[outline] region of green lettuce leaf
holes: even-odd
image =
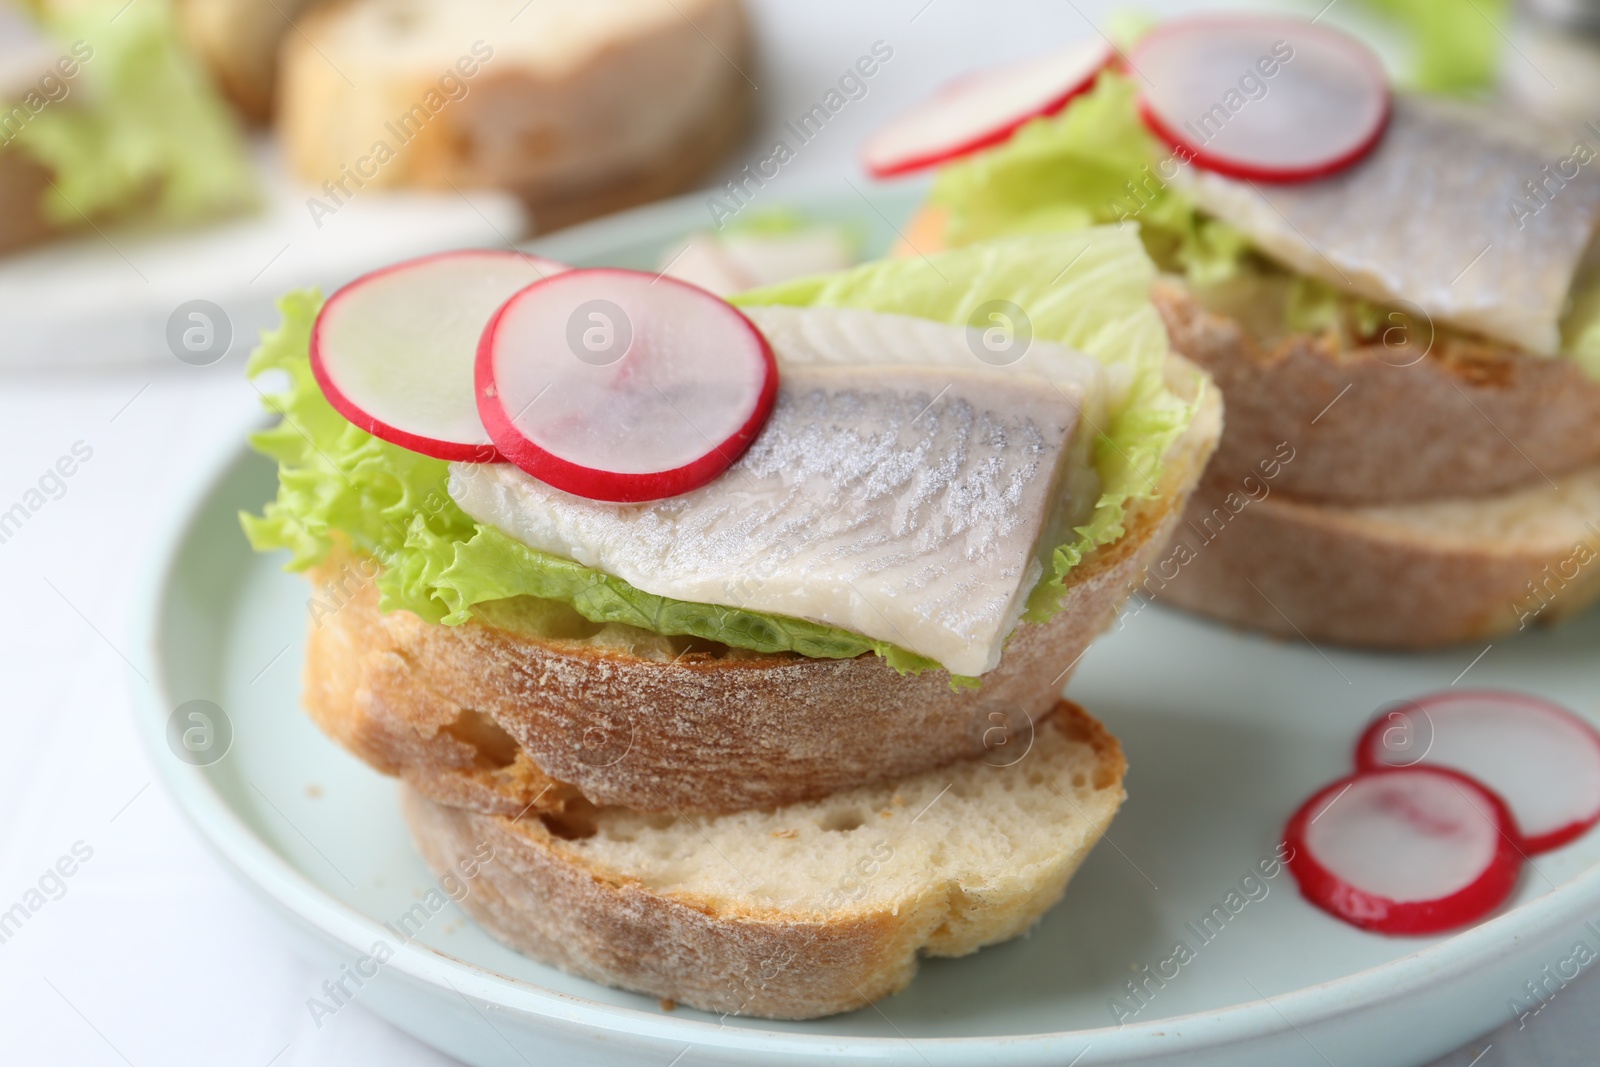
[[[1600,272],[1590,272],[1588,276],[1580,279],[1574,288],[1571,307],[1563,322],[1563,352],[1576,361],[1590,378],[1600,379]]]
[[[466,516],[446,493],[448,464],[378,440],[353,426],[327,404],[310,371],[307,344],[321,298],[303,291],[281,300],[282,325],[264,337],[246,370],[253,379],[275,371],[288,379],[286,388],[263,397],[280,421],[252,438],[253,446],[279,463],[279,492],[259,516],[240,516],[255,549],[288,549],[292,571],[323,561],[341,538],[385,564],[377,580],[383,609],[405,608],[432,622],[454,625],[471,618],[474,605],[524,595],[561,601],[592,621],[624,623],[665,635],[691,635],[758,652],[794,651],[815,658],[849,658],[872,650],[901,671],[918,671],[938,664],[890,644],[806,620],[656,597],[604,573],[530,548]],[[1007,299],[1026,309],[1037,337],[1078,347],[1108,364],[1117,387],[1095,454],[1104,490],[1090,521],[1054,553],[1054,571],[1030,598],[1028,618],[1045,619],[1059,606],[1060,581],[1088,550],[1118,538],[1127,501],[1154,491],[1161,456],[1192,417],[1192,407],[1166,390],[1161,375],[1167,340],[1147,293],[1154,271],[1133,230],[1102,229],[1000,242],[911,261],[886,261],[738,297],[740,302],[859,307],[961,323],[986,299]]]
[[[1137,222],[1149,254],[1165,269],[1185,272],[1195,282],[1213,282],[1230,276],[1250,249],[1248,238],[1228,225],[1205,216],[1190,199],[1161,179],[1163,166],[1172,173],[1171,155],[1143,124],[1136,107],[1137,87],[1129,77],[1108,71],[1100,76],[1095,86],[1059,113],[1031,121],[1000,146],[953,163],[940,171],[928,200],[949,211],[945,240],[954,247],[999,237],[1070,231],[1101,224]]]
[[[49,6],[44,27],[60,42],[84,41],[94,52],[82,65],[65,101],[45,107],[19,132],[16,145],[52,171],[54,186],[45,194],[44,215],[60,225],[130,213],[161,222],[184,223],[242,209],[255,204],[255,181],[241,136],[229,112],[180,45],[170,5],[164,0],[128,4],[123,0]]]
[[[1494,88],[1504,40],[1502,27],[1508,22],[1508,0],[1361,0],[1364,6],[1397,25],[1409,40],[1412,52],[1410,80],[1415,87],[1428,93],[1473,94]]]

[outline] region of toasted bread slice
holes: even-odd
[[[479,0],[450,4],[416,0],[343,0],[310,13],[284,45],[278,97],[278,131],[294,170],[316,186],[331,181],[342,198],[366,186],[495,187],[518,193],[528,204],[541,231],[675,192],[691,183],[740,137],[750,105],[750,34],[741,0],[555,0],[529,5],[520,0]]]
[[[431,869],[441,876],[475,869],[460,904],[488,931],[517,950],[586,978],[712,1011],[778,1018],[810,1018],[861,1008],[908,985],[922,956],[962,956],[1024,932],[1061,898],[1072,875],[1105,831],[1124,798],[1125,760],[1115,739],[1078,707],[1065,702],[1035,727],[1026,753],[979,758],[773,810],[697,818],[601,808],[565,818],[489,816],[441,805],[407,788],[402,805],[418,848]]]
[[[526,598],[483,605],[477,621],[451,627],[430,624],[403,610],[382,615],[370,581],[359,587],[336,612],[315,611],[309,625],[304,702],[324,731],[378,769],[419,779],[443,776],[428,792],[458,801],[474,785],[457,773],[464,768],[513,789],[512,798],[539,791],[547,778],[570,784],[592,802],[650,811],[727,812],[808,800],[849,787],[911,774],[980,752],[993,726],[1047,713],[1089,642],[1109,623],[1176,522],[1220,431],[1220,405],[1212,388],[1205,388],[1203,406],[1166,458],[1157,495],[1131,507],[1122,538],[1089,554],[1069,575],[1062,610],[1045,624],[1022,623],[978,689],[956,689],[941,669],[903,676],[874,654],[841,660],[750,653],[690,638],[668,638],[620,624],[593,624],[563,605]],[[1193,396],[1201,381],[1190,365],[1174,357],[1170,376],[1181,393]],[[513,767],[493,755],[501,730],[525,750],[526,765]],[[351,571],[333,558],[309,577],[318,588]],[[494,790],[475,789],[485,805]]]
[[[1151,570],[1145,589],[1162,601],[1235,624],[1308,640],[1410,650],[1487,639],[1564,619],[1600,598],[1600,467],[1591,467],[1511,492],[1397,505],[1344,506],[1308,503],[1279,492],[1255,501],[1229,480],[1209,472],[1163,562]]]
[[[279,47],[285,39],[295,33],[295,23],[307,9],[323,0],[176,0],[175,13],[185,42],[201,62],[217,87],[249,121],[264,124],[271,116],[277,75]]]

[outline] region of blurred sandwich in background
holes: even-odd
[[[178,224],[213,218],[244,209],[255,202],[255,183],[233,118],[178,41],[170,7],[158,0],[130,5],[121,0],[51,0],[23,5],[0,0],[0,253],[72,230],[126,221]]]
[[[462,0],[348,0],[313,8],[283,40],[277,86],[277,131],[293,171],[334,199],[364,187],[503,188],[518,194],[532,210],[536,229],[546,230],[680,191],[694,182],[739,138],[749,109],[751,40],[740,0]]]

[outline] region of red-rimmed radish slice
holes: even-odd
[[[1140,84],[1140,111],[1147,125],[1182,157],[1201,167],[1238,178],[1267,181],[1299,181],[1330,175],[1358,161],[1377,143],[1387,124],[1391,100],[1389,82],[1379,60],[1363,43],[1337,30],[1297,19],[1251,15],[1197,16],[1168,21],[1145,36],[1127,58]]]
[[[1422,935],[1449,930],[1478,920],[1501,905],[1514,889],[1523,860],[1513,819],[1504,801],[1476,781],[1454,771],[1433,767],[1409,767],[1364,771],[1323,788],[1300,808],[1285,827],[1285,842],[1294,852],[1287,862],[1305,897],[1317,906],[1361,928],[1381,933]]]
[[[1004,67],[970,74],[952,81],[927,100],[894,118],[865,143],[862,160],[871,175],[881,178],[905,174],[962,156],[1003,141],[1028,120],[1054,113],[1092,85],[1097,75],[1109,64],[1115,53],[1104,40],[1092,40]]]
[[[1356,764],[1361,769],[1425,764],[1450,768],[1471,776],[1499,794],[1508,804],[1529,853],[1543,852],[1567,843],[1600,822],[1600,732],[1564,707],[1531,695],[1501,691],[1467,690],[1442,692],[1409,700],[1377,716],[1357,743]]]
[[[742,454],[766,422],[776,398],[778,373],[773,353],[760,331],[732,305],[697,287],[666,277],[620,269],[573,270],[528,286],[505,303],[482,334],[476,367],[478,410],[495,446],[506,459],[550,486],[591,499],[632,502],[658,499],[687,492],[716,478]]]
[[[500,459],[479,417],[474,392],[474,368],[478,343],[486,322],[509,297],[529,284],[567,269],[563,264],[510,251],[474,250],[442,253],[402,262],[363,276],[335,292],[320,311],[312,332],[310,352],[312,371],[328,402],[353,424],[379,438],[427,456],[454,461],[491,461]]]

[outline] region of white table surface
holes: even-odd
[[[64,488],[0,547],[0,662],[3,666],[5,742],[0,749],[0,909],[8,908],[79,840],[94,852],[51,901],[0,947],[0,1061],[10,1064],[279,1067],[429,1067],[453,1062],[356,1007],[317,1029],[304,1004],[323,978],[289,953],[276,921],[210,857],[158,785],[131,728],[124,649],[131,591],[175,471],[235,445],[257,399],[241,375],[243,341],[212,367],[187,366],[165,353],[164,338],[151,336],[152,363],[144,369],[0,377],[0,513],[16,502],[78,441],[94,451]],[[755,0],[763,57],[748,73],[759,87],[765,122],[734,165],[760,159],[788,117],[806,110],[877,39],[896,50],[861,101],[851,103],[761,194],[768,203],[780,202],[785,181],[855,174],[854,148],[874,124],[958,70],[1083,36],[1110,4],[1051,0]],[[1439,1063],[1439,1067],[1591,1064],[1600,1030],[1600,984],[1591,978],[1571,986],[1521,1030],[1509,1025]]]

